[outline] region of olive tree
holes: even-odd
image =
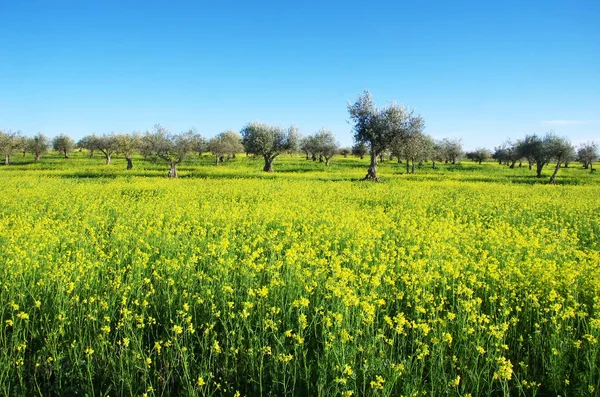
[[[107,165],[110,164],[111,157],[118,149],[118,143],[117,136],[113,133],[109,134],[105,134],[97,138],[96,145],[96,149],[103,153],[105,157],[105,161]]]
[[[540,178],[542,177],[541,173],[543,168],[550,159],[547,154],[544,145],[543,138],[535,134],[525,136],[525,138],[517,141],[515,145],[515,156],[526,159],[530,170],[532,170],[532,165],[536,163],[536,176]]]
[[[94,134],[90,134],[90,135],[85,136],[78,141],[77,144],[78,147],[81,148],[88,150],[90,159],[94,157],[95,150],[98,148],[99,142],[99,138],[98,136]]]
[[[53,149],[63,154],[65,158],[69,158],[69,154],[73,151],[75,147],[75,143],[72,138],[64,134],[60,134],[53,138],[52,145]]]
[[[246,125],[241,131],[243,145],[246,152],[264,157],[264,166],[263,171],[268,172],[273,172],[273,162],[276,157],[282,153],[293,150],[298,146],[298,133],[296,127],[293,126],[287,129],[276,126],[272,126],[262,123],[254,122]]]
[[[471,155],[471,159],[479,164],[482,164],[482,162],[487,161],[491,156],[491,154],[489,150],[484,148],[477,148],[476,150],[470,153]]]
[[[334,135],[329,130],[321,128],[317,133],[309,137],[309,145],[310,149],[313,154],[313,159],[317,154],[319,157],[320,162],[324,159],[327,167],[331,159],[336,153],[338,149],[339,145],[336,140]]]
[[[547,151],[550,158],[556,162],[555,168],[549,182],[552,184],[556,184],[556,177],[561,164],[569,162],[575,158],[575,150],[568,140],[566,138],[557,136],[552,133],[548,133],[544,139],[545,150]]]
[[[441,146],[445,163],[451,162],[451,164],[455,164],[460,161],[464,154],[463,148],[462,147],[462,143],[460,139],[454,139],[446,138],[441,141]]]
[[[207,150],[213,154],[216,159],[215,161],[217,166],[223,161],[225,155],[235,156],[235,154],[240,153],[244,151],[244,147],[241,142],[241,137],[236,131],[228,130],[217,135],[209,140],[207,146]]]
[[[124,156],[127,162],[126,170],[131,170],[133,167],[132,157],[139,148],[141,144],[141,137],[139,132],[134,132],[126,135],[126,133],[116,135],[117,153],[118,153]]]
[[[23,149],[23,140],[21,136],[19,131],[15,132],[8,130],[10,131],[0,131],[0,151],[4,157],[4,164],[9,165],[13,154]]]
[[[348,147],[343,147],[338,150],[339,151],[337,152],[345,158],[347,158],[348,155],[352,153],[352,148]]]
[[[163,160],[169,164],[170,168],[167,176],[170,178],[177,178],[177,165],[181,163],[185,158],[187,154],[191,152],[194,148],[194,143],[198,136],[193,129],[179,134],[173,134],[159,124],[156,124],[152,131],[147,131],[141,140],[142,152],[147,154],[150,157]]]
[[[587,142],[579,147],[577,151],[577,160],[580,161],[585,169],[590,169],[590,172],[594,172],[593,163],[600,157],[599,154],[598,144],[594,142]]]
[[[408,111],[405,107],[392,103],[383,108],[377,108],[374,104],[371,95],[369,91],[365,91],[362,95],[360,93],[354,104],[348,103],[348,110],[353,123],[354,139],[356,143],[364,143],[368,148],[370,156],[370,164],[365,179],[379,181],[377,174],[378,157],[388,150],[393,140],[407,134],[412,124],[423,124],[423,118],[419,115],[414,115],[412,111]]]
[[[365,154],[367,154],[369,149],[368,149],[367,145],[363,142],[357,142],[352,148],[352,154],[359,157],[362,160],[364,158]]]
[[[26,139],[26,147],[27,151],[33,153],[36,162],[40,160],[42,154],[46,153],[49,149],[50,145],[50,141],[46,136],[41,133],[39,133],[32,137]]]

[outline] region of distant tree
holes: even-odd
[[[263,123],[254,122],[245,126],[241,132],[243,145],[247,153],[263,156],[265,162],[263,170],[266,172],[273,172],[273,162],[276,157],[282,153],[295,149],[298,145],[299,135],[297,129],[293,126],[286,130],[280,127],[267,125]]]
[[[326,166],[328,166],[331,159],[336,153],[338,149],[339,145],[336,140],[334,135],[328,130],[322,128],[318,132],[313,135],[314,144],[315,146],[314,150],[319,156],[325,159]]]
[[[423,118],[419,115],[415,116],[412,112],[401,106],[392,103],[381,109],[375,107],[369,91],[365,91],[361,96],[360,94],[354,104],[348,103],[348,109],[352,122],[353,120],[354,139],[356,143],[362,143],[368,146],[371,159],[369,168],[365,179],[379,181],[377,174],[378,157],[389,148],[393,140],[399,136],[407,134],[410,123],[423,123]]]
[[[509,153],[508,153],[512,144],[508,141],[503,143],[499,146],[494,147],[494,151],[491,156],[494,160],[498,161],[498,164],[507,163],[508,163],[509,159]]]
[[[590,172],[594,172],[593,163],[600,157],[599,152],[598,144],[594,142],[587,142],[579,147],[577,151],[577,160],[582,163],[585,169],[590,169]]]
[[[575,150],[568,140],[565,138],[556,136],[552,133],[550,133],[545,136],[544,141],[545,149],[548,153],[549,157],[557,163],[549,182],[552,184],[556,184],[556,177],[560,167],[561,163],[566,163],[575,158]]]
[[[118,143],[117,136],[113,133],[109,134],[105,134],[97,138],[96,146],[97,150],[98,150],[104,154],[107,166],[109,163],[110,165],[111,157],[118,149]]]
[[[338,150],[339,154],[343,156],[345,158],[347,158],[348,155],[352,153],[352,148],[348,147],[343,147]]]
[[[392,143],[392,152],[398,159],[399,164],[403,158],[406,163],[406,172],[414,174],[415,166],[415,161],[421,163],[427,160],[431,155],[431,147],[432,141],[429,137],[422,133],[423,126],[417,125],[408,129],[408,134],[395,138]]]
[[[487,161],[491,156],[491,154],[489,150],[484,148],[477,148],[476,150],[472,152],[472,160],[478,163],[478,164],[482,164],[482,162]]]
[[[82,148],[88,150],[90,159],[94,157],[94,153],[98,148],[100,139],[97,135],[93,134],[92,134],[85,136],[78,141],[77,143],[77,147]]]
[[[432,167],[433,169],[437,169],[437,163],[443,161],[444,161],[444,152],[443,143],[440,141],[435,140],[431,144],[431,151],[430,156],[432,163]]]
[[[517,157],[526,159],[530,170],[532,170],[532,165],[537,164],[536,174],[538,178],[542,177],[541,173],[543,168],[550,159],[548,157],[544,147],[543,138],[535,134],[533,135],[527,135],[524,139],[516,141],[515,148],[515,156]]]
[[[55,137],[52,142],[53,149],[59,152],[64,154],[64,158],[69,158],[69,154],[73,151],[75,147],[75,143],[72,138],[64,134],[60,134]]]
[[[305,154],[306,161],[307,160],[309,160],[311,152],[311,149],[312,139],[309,135],[309,137],[304,137],[299,140],[299,142],[298,147],[301,152]]]
[[[0,131],[0,151],[4,157],[4,164],[9,166],[13,154],[20,151],[24,149],[23,143],[24,143],[19,131],[15,132],[8,130],[10,131]]]
[[[205,152],[207,151],[207,143],[206,139],[199,134],[195,133],[194,136],[192,146],[192,151],[196,153],[200,156]]]
[[[34,136],[30,138],[27,138],[25,145],[28,151],[34,154],[35,160],[36,162],[40,160],[42,154],[46,153],[50,147],[50,142],[48,138],[41,133],[39,133]]]
[[[361,159],[363,159],[365,154],[367,154],[369,150],[367,145],[363,142],[357,142],[352,148],[352,154],[359,157]]]
[[[452,164],[456,164],[463,157],[464,153],[462,147],[462,143],[460,139],[452,139],[446,138],[441,141],[441,147],[444,159],[446,163],[450,162]]]
[[[168,175],[169,178],[177,178],[177,167],[193,149],[195,140],[197,139],[197,135],[193,129],[187,131],[180,134],[173,135],[166,129],[159,124],[156,124],[152,131],[147,131],[141,140],[142,151],[150,157],[161,159],[165,161],[169,164],[170,168]]]
[[[237,153],[240,153],[244,151],[244,147],[241,142],[241,137],[236,131],[228,130],[217,135],[208,141],[207,150],[215,156],[216,160],[216,165],[219,165],[220,161],[223,161],[225,155],[233,156]]]
[[[126,170],[131,170],[133,167],[132,157],[139,148],[141,144],[141,137],[139,132],[135,132],[127,134],[125,133],[116,135],[117,149],[117,153],[122,154],[125,158],[127,162]]]

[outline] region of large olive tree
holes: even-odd
[[[412,123],[423,123],[422,115],[414,115],[414,112],[408,110],[403,106],[392,103],[383,108],[376,108],[369,91],[365,91],[364,93],[359,95],[354,104],[348,103],[348,109],[353,125],[355,143],[362,143],[368,146],[371,161],[365,179],[379,181],[377,174],[378,157],[388,150],[394,139],[407,134]]]
[[[598,148],[598,144],[594,142],[587,142],[579,147],[577,151],[577,159],[584,165],[582,166],[586,169],[590,168],[590,172],[594,172],[593,163],[600,157]]]
[[[296,150],[299,138],[297,129],[293,126],[287,129],[276,126],[272,126],[262,123],[254,122],[245,126],[241,131],[243,145],[247,153],[263,156],[265,162],[263,170],[266,172],[273,172],[273,161],[279,155],[286,152]]]

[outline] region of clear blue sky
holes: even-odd
[[[143,131],[159,123],[176,133],[193,126],[207,138],[228,128],[239,130],[245,123],[256,120],[285,126],[295,123],[305,135],[324,127],[331,129],[343,145],[353,142],[345,104],[360,92],[369,88],[379,105],[393,100],[415,108],[427,120],[426,132],[436,137],[460,137],[468,149],[480,146],[492,147],[507,139],[552,130],[575,141],[600,140],[600,1],[498,1],[326,2],[138,1],[50,1],[0,0],[0,128],[19,130],[28,135],[41,131],[51,136],[64,132],[75,138],[91,133]]]

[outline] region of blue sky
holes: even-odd
[[[479,146],[493,147],[506,139],[553,130],[577,143],[600,138],[600,1],[407,2],[335,2],[131,1],[50,1],[0,0],[2,31],[0,35],[0,128],[19,130],[28,135],[41,131],[50,136],[63,132],[78,138],[90,133],[143,131],[159,123],[176,133],[194,126],[207,138],[229,128],[239,130],[245,123],[256,120],[286,126],[295,123],[305,135],[324,127],[331,129],[345,146],[353,141],[346,106],[364,89],[370,89],[378,105],[393,100],[416,109],[427,120],[426,132],[435,137],[461,137],[467,150]]]

